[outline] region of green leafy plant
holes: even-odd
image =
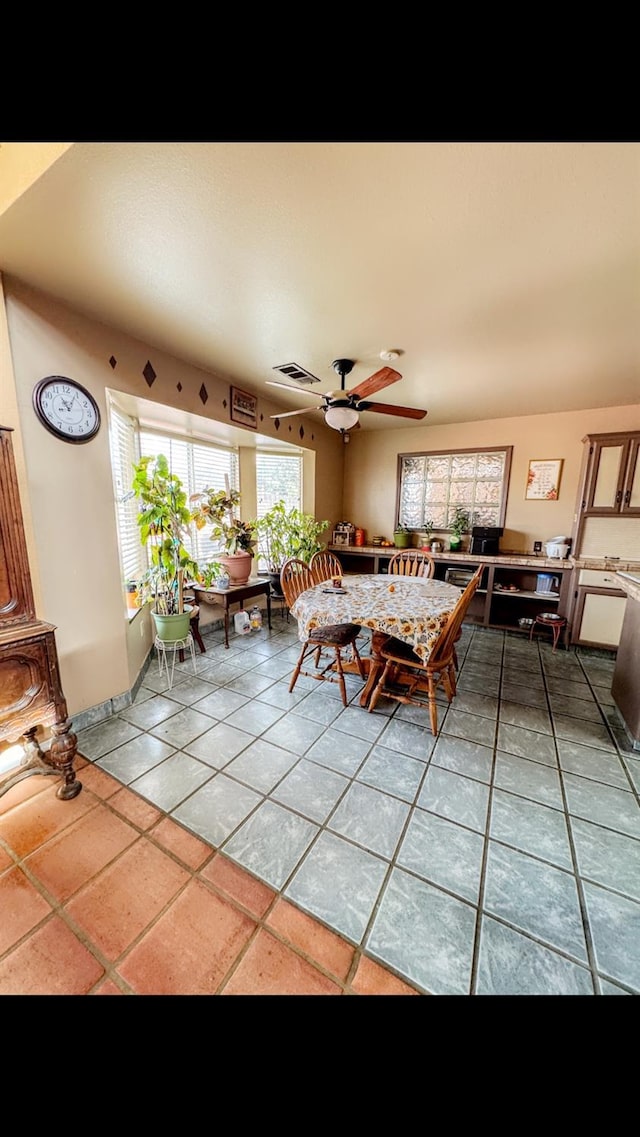
[[[326,547],[319,539],[328,526],[328,520],[317,521],[313,515],[294,508],[287,510],[284,500],[280,500],[272,506],[270,510],[255,522],[258,539],[258,554],[267,563],[267,570],[271,573],[279,573],[283,563],[289,557],[297,557],[308,563],[312,555]]]
[[[199,568],[183,542],[193,515],[187,504],[187,497],[180,478],[171,472],[167,458],[161,455],[143,457],[134,467],[132,488],[141,505],[137,519],[141,543],[149,547],[151,563],[140,582],[140,593],[142,604],[153,600],[155,611],[161,615],[173,615],[184,613],[183,587],[186,579],[197,579]]]
[[[470,529],[470,516],[468,511],[460,507],[456,507],[450,528],[457,537],[460,537]]]
[[[240,493],[236,490],[217,490],[207,488],[191,496],[190,501],[193,506],[193,519],[198,529],[203,529],[207,524],[212,523],[211,539],[219,544],[218,553],[233,555],[242,552],[246,552],[253,556],[257,544],[256,531],[256,523],[252,521],[244,522],[235,513],[240,501]]]
[[[200,567],[198,578],[198,582],[202,584],[206,587],[211,587],[218,578],[226,574],[226,570],[220,561],[213,560]]]

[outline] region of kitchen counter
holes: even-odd
[[[468,563],[506,566],[513,564],[519,567],[529,567],[543,570],[547,569],[554,570],[564,569],[574,567],[569,559],[551,558],[531,553],[506,552],[495,555],[475,554],[468,552],[453,552],[448,550],[438,553],[432,553],[427,549],[436,562],[468,564]],[[390,556],[402,550],[393,546],[372,546],[336,545],[332,544],[327,547],[339,556],[341,554],[369,556]]]
[[[640,602],[640,572],[624,572],[617,571],[616,574],[620,588],[627,593],[627,595]]]

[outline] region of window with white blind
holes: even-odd
[[[168,461],[171,471],[180,478],[188,497],[207,488],[226,489],[225,474],[231,489],[239,489],[239,466],[238,455],[235,450],[148,429],[140,426],[140,450],[143,457],[164,454]],[[203,565],[215,558],[216,548],[210,539],[211,525],[199,530],[193,524],[184,543],[195,560]]]
[[[138,504],[131,488],[134,466],[140,458],[137,422],[110,402],[109,411],[109,434],[117,530],[119,545],[122,576],[123,580],[138,580],[148,566],[147,551],[141,544],[139,529],[137,524]]]
[[[287,509],[302,509],[302,481],[303,459],[301,453],[285,453],[281,451],[256,450],[256,473],[257,517],[263,517],[278,501],[283,500]],[[267,563],[263,556],[257,555],[258,571],[266,571]]]

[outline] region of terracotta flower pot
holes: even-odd
[[[246,584],[250,578],[253,558],[251,553],[244,552],[234,554],[222,555],[219,554],[217,558],[227,571],[230,578],[230,587]]]

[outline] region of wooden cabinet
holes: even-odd
[[[24,760],[0,778],[0,796],[21,779],[33,773],[56,774],[62,778],[56,796],[71,800],[82,788],[75,775],[74,766],[77,750],[77,739],[71,728],[60,680],[54,627],[36,618],[12,446],[10,429],[0,427],[0,743],[24,740]],[[37,737],[39,727],[51,727],[52,737],[48,752],[43,752]]]
[[[583,439],[586,449],[580,493],[579,512],[582,516],[640,515],[640,464],[639,460],[640,432],[600,435],[590,435]]]
[[[575,605],[573,613],[571,639],[572,644],[616,650],[619,644],[625,610],[626,594],[619,588],[614,571],[581,569],[577,574],[577,587],[575,591]]]

